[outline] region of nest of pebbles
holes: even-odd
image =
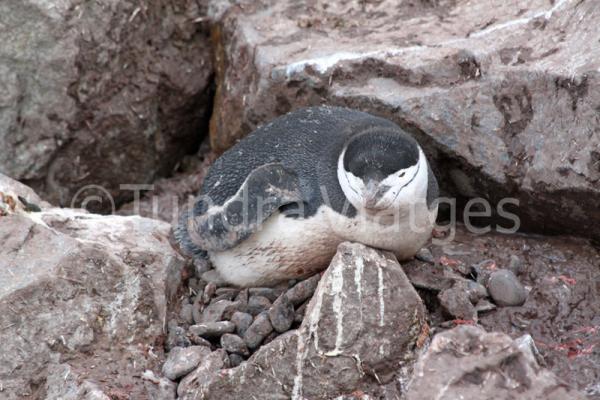
[[[193,345],[208,346],[213,350],[221,348],[227,351],[231,367],[235,367],[251,356],[261,346],[270,342],[277,336],[297,327],[302,323],[308,302],[312,297],[322,274],[318,274],[303,280],[295,280],[273,287],[253,287],[240,289],[220,283],[215,279],[216,273],[207,260],[199,259],[194,261],[194,275],[188,279],[188,291],[184,297],[178,318],[169,320],[169,331],[166,343],[166,350],[170,351],[173,347],[187,347]]]

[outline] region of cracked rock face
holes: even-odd
[[[31,398],[74,398],[77,393],[90,392],[86,388],[93,383],[100,387],[95,390],[116,396],[125,386],[132,398],[147,398],[150,390],[158,390],[153,384],[133,379],[148,369],[155,369],[160,360],[160,340],[163,335],[168,301],[174,296],[180,283],[184,261],[168,243],[170,224],[138,217],[101,216],[70,210],[49,207],[40,212],[27,212],[19,208],[0,218],[0,316],[0,379],[3,399]],[[0,175],[0,191],[7,192],[16,188],[27,195],[17,184],[5,185],[9,178]]]
[[[262,398],[266,392],[273,399],[331,398],[358,390],[374,396],[385,390],[398,390],[396,384],[401,377],[399,370],[413,362],[415,347],[426,330],[424,306],[394,257],[359,244],[343,243],[319,283],[315,293],[306,310],[306,315],[299,329],[287,332],[261,348],[247,361],[236,368],[224,370],[194,387],[187,387],[186,399]]]
[[[52,203],[69,206],[78,189],[92,183],[106,187],[117,203],[132,197],[132,191],[119,191],[119,185],[129,183],[151,183],[156,177],[169,173],[185,152],[199,143],[210,95],[210,79],[212,75],[211,53],[207,43],[206,25],[197,21],[205,12],[196,0],[154,0],[142,2],[102,0],[90,2],[78,0],[49,1],[23,0],[0,2],[0,29],[5,35],[0,47],[0,171],[29,184]],[[89,204],[105,211],[111,211],[106,199],[103,204]]]
[[[240,2],[230,8],[217,1],[212,2],[210,16],[217,22],[213,37],[217,56],[217,91],[211,125],[212,146],[221,151],[261,124],[298,107],[324,103],[356,108],[389,118],[412,133],[424,147],[445,190],[455,196],[488,198],[494,206],[503,197],[515,197],[520,203],[521,223],[530,229],[546,232],[575,233],[600,238],[600,210],[596,204],[600,193],[600,91],[594,89],[600,85],[600,32],[596,28],[600,10],[593,2],[520,0],[507,7],[501,0],[471,1],[382,1],[374,2],[352,1],[337,3],[317,0],[304,7],[292,1]]]
[[[427,350],[415,365],[413,379],[409,382],[406,400],[447,400],[460,398],[469,399],[547,399],[552,400],[585,399],[583,395],[561,383],[553,373],[540,367],[536,360],[536,350],[529,335],[513,341],[508,335],[496,332],[488,333],[479,327],[469,326],[461,326],[435,335]]]

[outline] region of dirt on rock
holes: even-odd
[[[490,311],[478,313],[478,323],[488,332],[501,331],[515,338],[530,333],[543,359],[544,365],[568,384],[587,394],[589,398],[600,399],[600,299],[598,295],[600,283],[597,277],[600,267],[600,249],[583,239],[563,236],[552,237],[520,234],[508,235],[497,233],[478,235],[471,233],[463,226],[458,226],[454,240],[444,245],[433,245],[429,247],[435,259],[435,266],[415,259],[403,265],[412,281],[420,269],[436,270],[440,277],[449,275],[444,269],[454,273],[461,268],[474,272],[473,266],[484,264],[486,269],[490,270],[512,267],[528,292],[526,303],[518,307],[498,307]],[[420,289],[420,293],[427,301],[434,332],[449,326],[475,323],[468,320],[458,320],[448,323],[451,318],[443,313],[435,295],[435,290]],[[475,280],[478,276],[472,275],[466,277]]]

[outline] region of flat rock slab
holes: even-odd
[[[41,212],[28,213],[21,210],[0,218],[0,319],[0,381],[3,387],[2,398],[15,399],[30,396],[44,398],[44,392],[56,394],[57,398],[69,398],[66,391],[76,390],[78,386],[53,387],[51,382],[61,382],[67,378],[51,379],[58,365],[79,383],[98,377],[99,389],[106,392],[123,390],[134,399],[149,396],[143,380],[132,378],[160,364],[159,343],[163,335],[168,301],[173,298],[180,283],[184,261],[168,243],[170,227],[167,223],[138,217],[101,216],[67,209],[48,208]],[[7,190],[1,184],[0,191]]]
[[[503,197],[513,197],[520,202],[519,213],[523,227],[542,232],[567,232],[600,238],[600,208],[596,205],[600,192],[600,91],[594,89],[600,85],[600,31],[596,28],[600,10],[594,2],[519,0],[506,4],[504,0],[398,2],[394,0],[371,2],[350,1],[339,3],[319,0],[304,8],[292,0],[261,2],[243,1],[229,7],[219,0],[211,3],[217,61],[217,94],[211,122],[211,143],[221,152],[251,130],[281,114],[304,106],[326,104],[358,108],[392,120],[413,134],[423,146],[446,193],[463,197],[489,198],[494,208]]]
[[[521,399],[532,400],[541,399],[556,400],[585,399],[582,394],[566,386],[551,372],[540,367],[535,358],[534,349],[522,345],[528,341],[514,341],[507,335],[499,332],[487,333],[482,328],[471,326],[461,326],[435,335],[427,350],[415,366],[413,379],[409,382],[406,400],[498,399]]]
[[[343,243],[320,281],[306,312],[306,317],[299,329],[287,332],[261,348],[246,362],[236,368],[222,371],[203,383],[186,399],[219,399],[228,398],[243,399],[264,398],[265,392],[273,399],[331,398],[359,389],[374,396],[383,389],[379,386],[399,377],[399,366],[410,364],[419,338],[426,328],[424,305],[404,274],[394,256],[355,243]]]

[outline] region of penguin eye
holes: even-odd
[[[404,177],[405,176],[405,172],[401,172],[399,175],[399,177]]]

